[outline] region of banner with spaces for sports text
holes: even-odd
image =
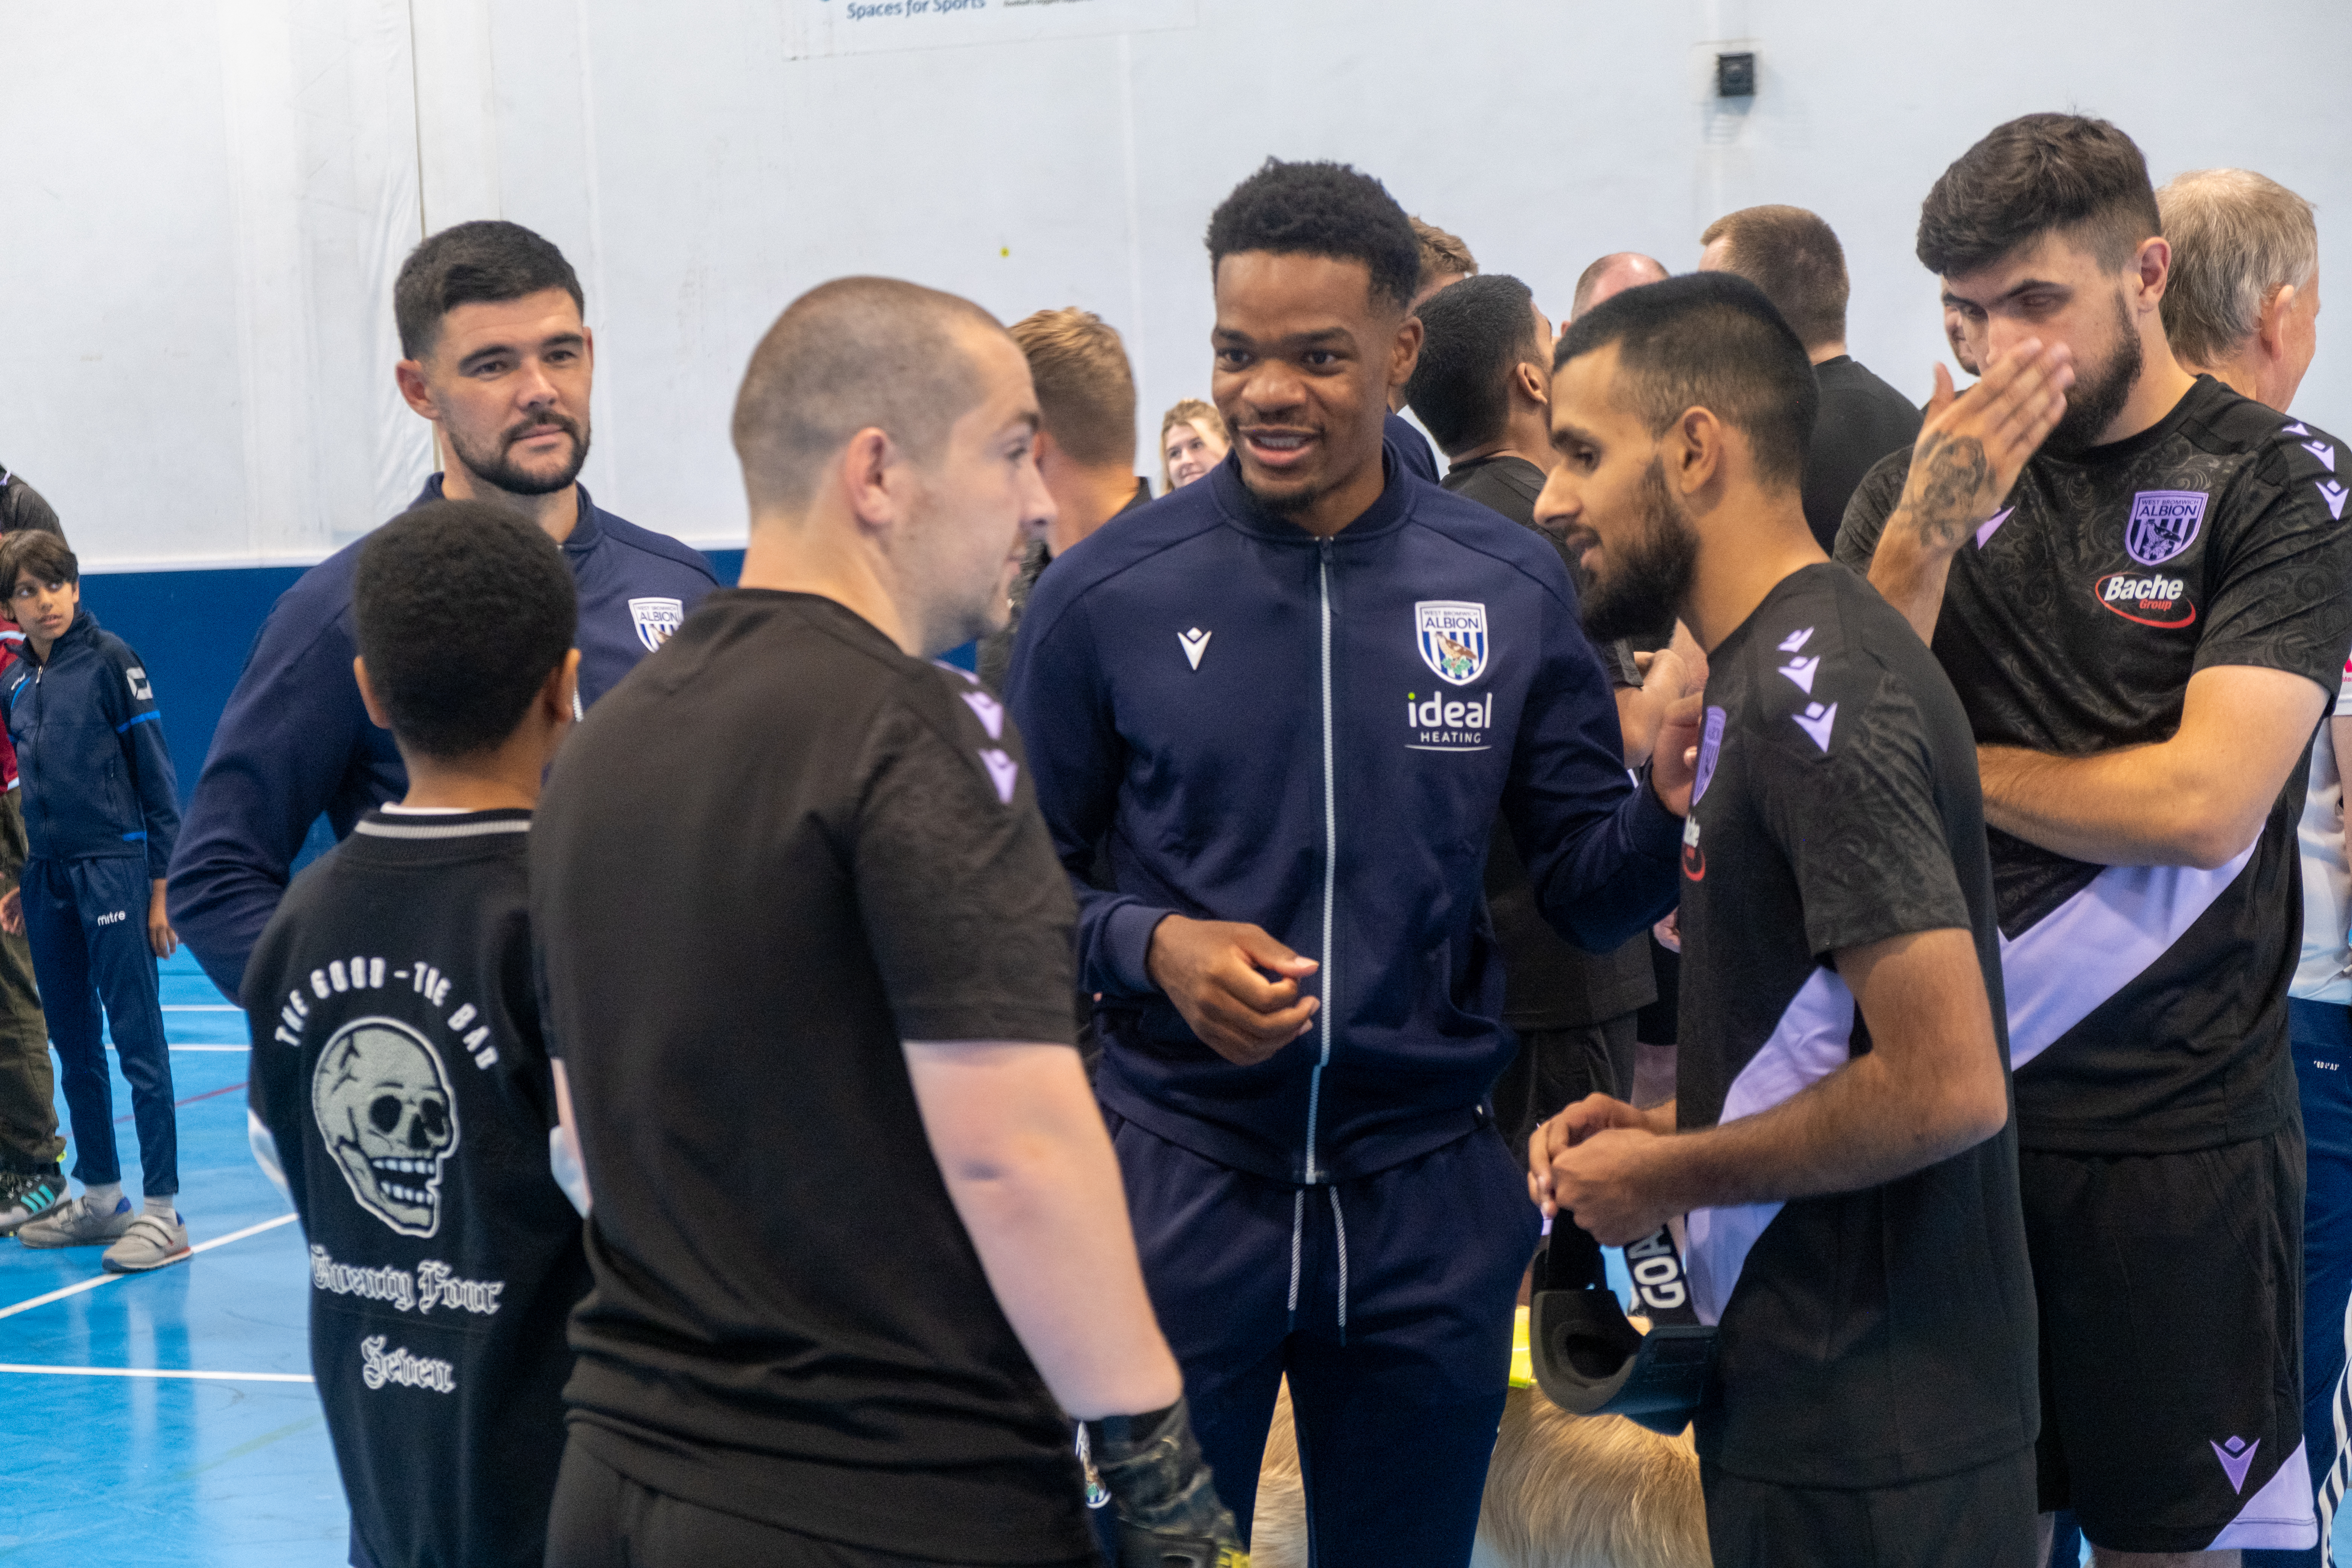
[[[801,58],[896,49],[1005,42],[1192,26],[1197,23],[1197,0],[787,0],[786,34],[788,56]]]

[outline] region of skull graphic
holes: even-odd
[[[359,1204],[400,1234],[429,1237],[438,1231],[442,1164],[458,1146],[458,1130],[448,1080],[437,1054],[426,1039],[401,1022],[381,1016],[358,1019],[331,1037],[313,1073],[312,1110],[325,1145]]]

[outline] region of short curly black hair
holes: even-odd
[[[1346,164],[1326,162],[1288,163],[1272,158],[1237,185],[1212,215],[1205,237],[1213,275],[1224,257],[1244,251],[1313,255],[1363,263],[1369,270],[1372,298],[1391,301],[1400,312],[1409,309],[1420,277],[1420,246],[1409,216],[1378,180]]]
[[[362,545],[352,588],[357,641],[373,689],[388,711],[395,739],[405,747],[436,759],[458,759],[495,749],[513,732],[533,699],[574,645],[577,592],[560,549],[541,529],[515,514],[485,502],[442,500],[423,504],[378,529]]]
[[[1519,363],[1531,363],[1549,372],[1536,329],[1531,291],[1526,282],[1506,273],[1468,277],[1423,300],[1417,312],[1425,328],[1423,347],[1405,391],[1407,401],[1442,450],[1451,456],[1499,438],[1504,433],[1509,411],[1509,379]]]

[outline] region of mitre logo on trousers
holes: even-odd
[[[1418,647],[1426,665],[1443,679],[1456,686],[1468,685],[1485,673],[1488,660],[1489,644],[1486,608],[1482,603],[1450,601],[1423,601],[1414,605]]]
[[[2209,497],[2202,491],[2153,490],[2135,493],[2124,542],[2130,556],[2143,565],[2154,566],[2171,559],[2189,548],[2198,536]]]
[[[648,650],[656,650],[682,626],[684,614],[682,601],[669,597],[646,597],[628,600],[628,605],[640,640]]]

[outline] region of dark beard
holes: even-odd
[[[1653,458],[1640,487],[1644,526],[1635,542],[1617,552],[1607,579],[1590,574],[1591,587],[1584,600],[1582,612],[1586,631],[1594,640],[1602,642],[1646,635],[1673,623],[1695,577],[1697,539],[1675,507],[1664,479],[1662,462]]]
[[[2101,434],[2111,425],[2132,394],[2145,364],[2141,341],[2119,294],[2116,301],[2117,342],[2115,351],[2095,374],[2079,366],[2076,383],[2066,394],[2066,410],[2043,444],[2053,455],[2074,456],[2098,444]]]
[[[452,452],[473,476],[492,488],[513,496],[537,496],[559,492],[574,483],[589,452],[589,436],[585,426],[562,415],[549,413],[530,422],[553,425],[569,434],[574,445],[572,458],[552,477],[542,478],[521,468],[509,458],[513,439],[502,437],[494,455],[472,451],[452,431],[448,433]]]

